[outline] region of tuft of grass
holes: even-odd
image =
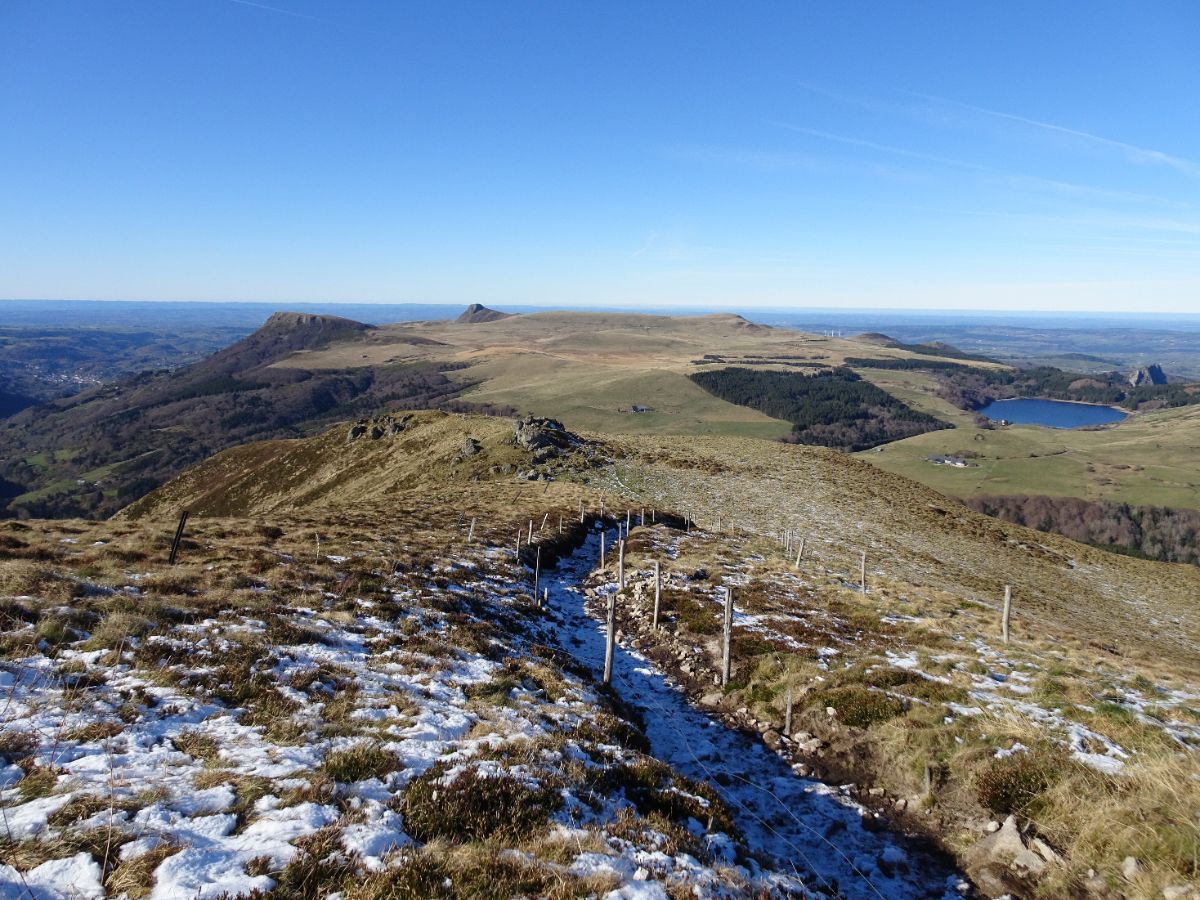
[[[320,768],[324,774],[337,782],[352,783],[374,778],[382,779],[391,773],[400,769],[401,764],[396,754],[377,743],[367,742],[327,754]]]
[[[0,732],[0,760],[7,764],[11,764],[30,756],[38,746],[38,739],[35,733],[27,731],[5,730]]]
[[[665,764],[649,756],[642,756],[634,762],[612,766],[605,772],[597,787],[605,793],[619,790],[645,816],[662,818],[678,825],[685,826],[693,819],[718,831],[732,832],[734,828],[732,816],[715,790],[705,783],[685,778]]]
[[[604,877],[579,878],[512,855],[501,855],[500,850],[472,851],[440,847],[433,847],[405,854],[399,863],[348,887],[345,900],[469,900],[507,900],[512,897],[537,897],[552,900],[605,894],[615,886],[615,879]]]
[[[149,895],[153,889],[155,881],[154,872],[162,862],[180,851],[182,846],[167,842],[135,857],[121,861],[111,872],[105,880],[104,885],[108,892],[115,896],[124,896],[134,900],[138,900]]]
[[[409,785],[404,798],[404,812],[407,829],[414,838],[423,842],[442,839],[457,843],[497,838],[503,841],[518,841],[544,827],[553,813],[562,805],[560,795],[546,788],[529,786],[508,775],[485,773],[474,766],[465,767],[447,784],[447,766],[439,763]]]
[[[293,842],[298,851],[280,872],[259,871],[259,874],[271,874],[277,881],[271,894],[293,900],[317,900],[347,888],[356,878],[359,868],[354,859],[343,851],[341,844],[341,829],[331,825],[301,837]],[[251,860],[248,869],[254,874],[256,860]],[[258,869],[267,869],[266,864],[259,864]]]
[[[903,702],[879,691],[857,686],[847,686],[818,692],[810,696],[810,705],[822,708],[831,707],[837,710],[839,721],[848,726],[865,729],[903,715],[906,707]]]
[[[207,761],[216,759],[219,755],[219,746],[214,738],[194,730],[184,730],[172,740],[176,748],[194,758]]]
[[[1014,813],[1029,813],[1045,792],[1058,782],[1064,775],[1068,761],[1064,753],[1055,749],[1035,749],[992,760],[975,775],[975,787],[977,798],[984,807],[999,815]]]

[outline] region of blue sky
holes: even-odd
[[[4,0],[0,19],[0,297],[350,301],[571,305],[1200,311],[1200,4],[1148,2],[432,3],[313,0]]]

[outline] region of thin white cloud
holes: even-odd
[[[803,134],[827,140],[925,162],[976,172],[1007,179],[1014,183],[1051,190],[1057,193],[1081,195],[1109,199],[1139,201],[1178,207],[1183,205],[1176,201],[1150,195],[1109,189],[1008,171],[988,165],[910,150],[873,141],[795,125],[783,122],[775,122],[778,126]]]
[[[971,111],[983,115],[1067,136],[1120,152],[1131,162],[1146,165],[1164,165],[1191,177],[1200,177],[1200,164],[1162,151],[1147,148],[1108,138],[1085,131],[979,106],[938,96],[914,93],[913,95],[929,101]]]

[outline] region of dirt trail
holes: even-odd
[[[894,898],[959,897],[971,894],[969,883],[945,857],[934,853],[901,834],[880,830],[862,808],[828,785],[796,776],[787,763],[755,737],[735,730],[690,704],[684,692],[646,658],[618,645],[615,652],[613,684],[624,701],[641,711],[654,755],[690,777],[705,780],[720,792],[751,847],[771,857],[779,870],[798,875],[816,892],[856,898]],[[559,633],[563,649],[598,672],[603,669],[604,625],[587,614],[580,587],[598,555],[599,536],[593,534],[571,555],[562,559],[545,583],[550,587],[551,604],[563,621]]]

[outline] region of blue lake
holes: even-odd
[[[1029,424],[1047,427],[1069,429],[1108,424],[1124,420],[1129,414],[1115,407],[1042,399],[1010,399],[994,401],[977,411],[991,420],[1003,419],[1015,424]]]

